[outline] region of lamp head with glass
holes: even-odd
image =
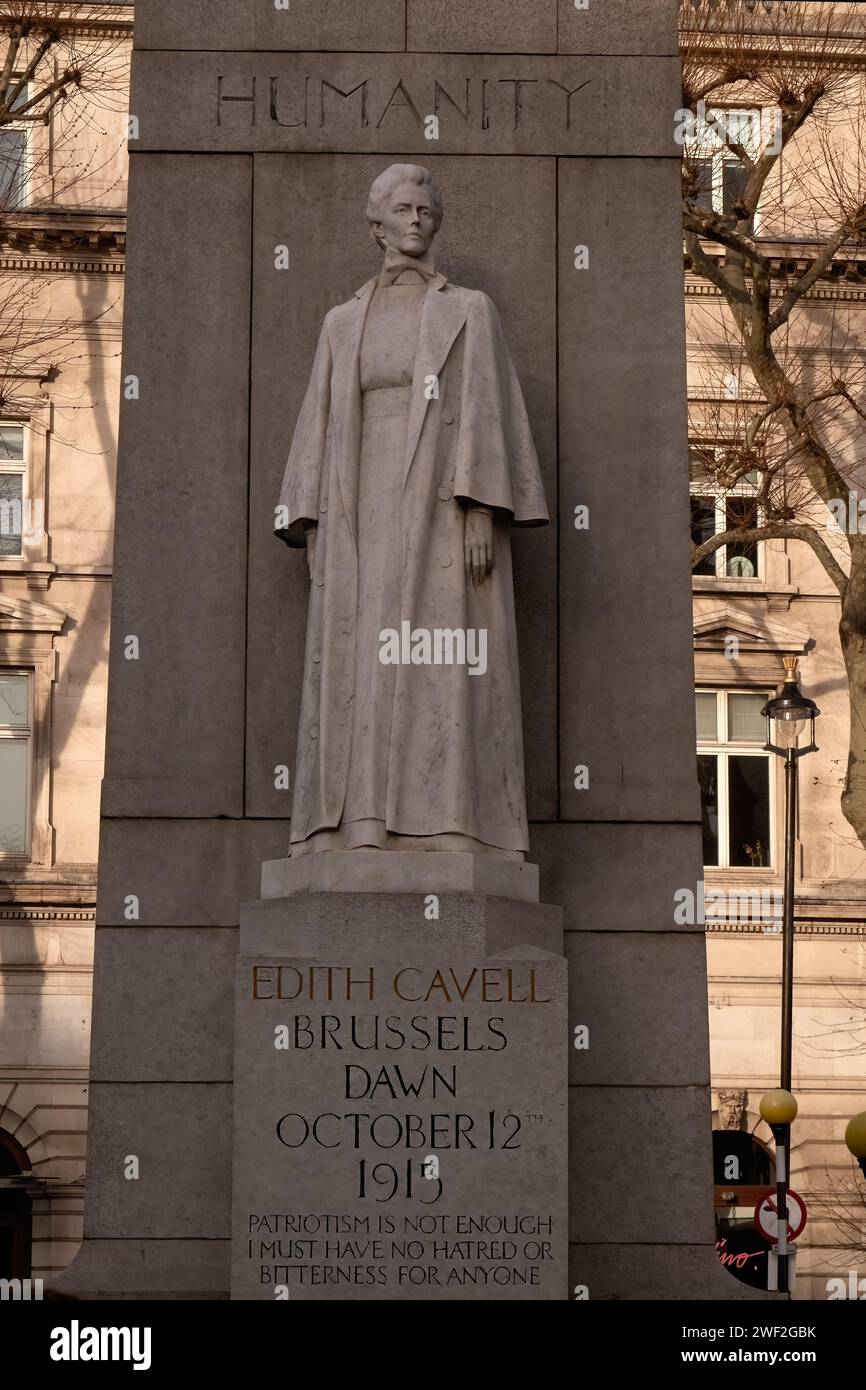
[[[784,656],[785,679],[777,695],[769,700],[761,710],[767,721],[767,737],[766,748],[785,757],[790,752],[799,757],[806,753],[817,750],[814,740],[814,719],[820,712],[814,701],[802,695],[798,683],[798,657]],[[803,747],[799,747],[800,739],[808,725],[810,735],[809,742]]]

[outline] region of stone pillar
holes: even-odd
[[[358,217],[372,178],[396,158],[433,167],[448,208],[436,260],[459,283],[486,290],[498,305],[523,388],[557,526],[514,537],[530,819],[543,900],[563,905],[571,1010],[562,1045],[569,1057],[571,1276],[543,1296],[585,1285],[591,1298],[740,1296],[714,1259],[705,961],[701,927],[674,927],[673,894],[702,876],[693,720],[681,243],[674,113],[679,103],[675,0],[608,0],[579,12],[570,1],[296,0],[284,11],[268,0],[140,0],[133,76],[130,226],[108,741],[100,865],[85,1245],[57,1288],[85,1296],[224,1298],[230,1291],[233,978],[241,901],[257,898],[260,863],[286,854],[288,799],[275,770],[293,765],[307,590],[303,559],[271,539],[273,508],[323,314],[371,275],[379,258]],[[246,989],[252,963],[325,959],[341,935],[304,946],[309,913],[340,911],[330,892],[319,890],[239,946]],[[455,897],[468,936],[447,940],[454,959],[481,967],[547,949],[526,925],[495,948],[488,933],[502,902],[482,892]],[[236,1114],[259,1124],[242,1042],[247,1028],[264,1026],[239,995],[240,1071],[248,1081]],[[347,914],[370,913],[368,895],[345,895]],[[398,907],[383,894],[393,951]],[[570,1046],[577,1026],[589,1027],[589,1049]]]

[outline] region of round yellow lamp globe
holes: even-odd
[[[862,1112],[850,1119],[845,1132],[845,1142],[853,1156],[859,1159],[866,1158],[866,1112]]]
[[[769,1125],[780,1124],[791,1124],[797,1115],[798,1109],[797,1101],[790,1091],[782,1089],[777,1089],[765,1093],[760,1102],[760,1115]]]

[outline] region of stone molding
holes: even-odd
[[[0,269],[49,274],[67,274],[80,273],[122,275],[125,267],[126,233],[126,214],[118,211],[99,212],[50,207],[4,214],[0,225]]]
[[[65,923],[80,923],[90,926],[95,925],[95,908],[83,909],[10,907],[0,907],[0,921],[13,921],[21,923],[34,922]]]
[[[794,927],[795,936],[847,936],[862,937],[866,936],[866,917],[847,921],[795,920]],[[733,922],[707,921],[705,929],[708,934],[750,935],[767,936],[772,935],[767,929],[768,923],[757,920],[738,920]],[[775,936],[779,937],[781,933],[775,932]]]
[[[811,638],[805,629],[778,622],[731,605],[725,605],[695,616],[693,627],[696,650],[724,651],[727,639],[734,635],[738,640],[741,650],[751,653],[805,654]],[[782,674],[781,669],[777,676],[781,682]]]

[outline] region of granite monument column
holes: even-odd
[[[448,908],[408,966],[435,974],[437,945],[467,991],[481,981],[473,1028],[506,996],[549,985],[555,1012],[565,1002],[555,961],[568,957],[569,1165],[569,1280],[492,1290],[465,1285],[459,1297],[560,1297],[585,1286],[591,1298],[736,1296],[738,1289],[714,1261],[706,987],[702,929],[673,926],[673,893],[702,876],[694,759],[678,151],[672,138],[679,99],[675,0],[608,0],[578,11],[570,0],[492,0],[470,8],[454,0],[294,0],[287,11],[266,0],[140,0],[133,75],[129,262],[106,777],[103,795],[85,1245],[57,1288],[86,1297],[222,1298],[247,1295],[232,1234],[232,1127],[264,1124],[250,1051],[283,1022],[267,996],[281,989],[274,965],[322,963],[378,894],[380,929],[366,939],[369,969],[393,960],[406,910],[423,915],[426,893],[320,882],[294,904],[262,863],[285,862],[307,606],[304,552],[288,555],[272,538],[275,500],[323,316],[378,270],[375,246],[359,237],[355,212],[377,174],[393,162],[425,165],[445,190],[449,209],[436,260],[458,284],[486,292],[499,307],[538,453],[553,526],[513,539],[530,843],[548,908],[469,876],[428,888]],[[487,1057],[465,1073],[473,1106],[498,1086]],[[240,1002],[262,1008],[233,1048],[235,959]],[[376,1297],[374,1287],[307,1286],[306,1297]],[[547,1036],[518,1019],[514,1044],[531,1051]],[[464,1198],[478,1201],[480,1168],[466,1163]],[[523,1075],[514,1092],[522,1123],[532,1124]],[[505,1198],[519,1170],[489,1169]],[[285,911],[295,911],[293,951],[284,951]],[[589,1048],[570,1046],[579,1026],[589,1027]],[[286,1153],[303,1132],[283,1126]],[[359,1071],[342,1078],[349,1088],[368,1085]],[[555,1092],[543,1104],[558,1128]]]

